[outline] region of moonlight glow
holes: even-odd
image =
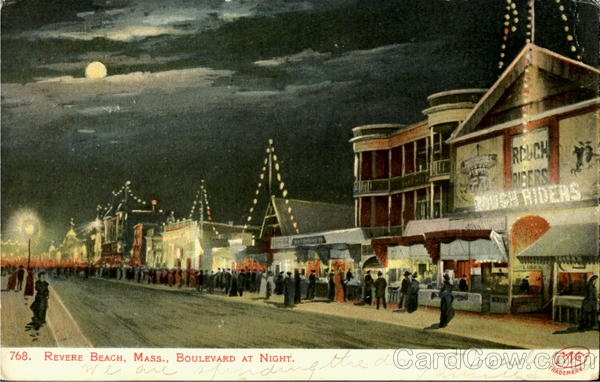
[[[85,74],[86,78],[95,79],[100,79],[106,77],[107,73],[107,71],[106,66],[102,63],[98,61],[94,61],[89,64],[88,65],[85,70]]]

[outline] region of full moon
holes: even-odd
[[[106,77],[107,73],[107,71],[106,66],[102,63],[98,61],[94,61],[87,65],[86,69],[85,70],[85,74],[86,78],[95,79],[100,79]]]

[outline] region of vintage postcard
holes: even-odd
[[[5,380],[111,381],[116,380],[597,380],[600,368],[598,317],[600,149],[600,68],[599,63],[600,1],[590,0],[4,0],[1,4],[1,280],[0,379]]]

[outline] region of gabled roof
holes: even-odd
[[[297,234],[292,223],[296,222],[300,233],[310,233],[349,228],[354,227],[354,206],[333,204],[290,199],[286,199],[273,197],[272,202],[279,225],[282,236],[292,235]],[[291,213],[287,211],[291,207]],[[290,217],[293,216],[293,221]]]
[[[563,56],[551,51],[532,44],[527,44],[512,63],[508,67],[496,82],[480,100],[467,117],[451,135],[447,142],[452,143],[460,140],[459,138],[471,133],[474,133],[482,121],[498,103],[511,86],[515,85],[524,75],[526,67],[534,67],[554,76],[562,78],[570,82],[579,89],[587,89],[597,96],[600,83],[600,70],[575,60]]]

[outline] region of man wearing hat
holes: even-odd
[[[47,281],[45,281],[45,272],[38,272],[38,279],[35,283],[35,287],[36,293],[34,301],[30,307],[33,313],[32,321],[27,325],[28,329],[32,329],[38,331],[41,326],[45,324],[46,312],[48,307],[49,291],[49,285]]]
[[[294,279],[292,277],[292,273],[288,271],[287,273],[287,277],[284,279],[283,283],[284,305],[289,307],[293,307],[294,305],[295,291]]]
[[[453,288],[450,282],[450,277],[448,274],[444,274],[443,277],[444,281],[442,287],[440,291],[441,304],[440,309],[440,320],[439,327],[441,328],[446,327],[449,322],[451,321],[455,314],[454,309],[452,305],[454,297],[453,298],[452,291]]]
[[[409,288],[411,284],[411,282],[410,278],[411,274],[408,270],[404,272],[404,277],[401,283],[399,301],[399,309],[403,309],[403,304],[405,300],[408,295]]]
[[[370,273],[372,271],[368,270],[364,278],[364,302],[369,305],[371,305],[372,301],[372,289],[374,280],[373,279]]]
[[[376,309],[379,309],[381,299],[383,302],[383,308],[385,309],[387,308],[385,296],[387,286],[387,282],[383,276],[382,272],[378,270],[378,277],[376,281],[375,279],[374,285],[375,291],[376,305]]]
[[[415,272],[412,276],[412,280],[409,288],[408,289],[408,295],[406,307],[406,311],[410,314],[418,309],[418,297],[419,293],[420,285],[419,281],[417,280],[418,274]]]

